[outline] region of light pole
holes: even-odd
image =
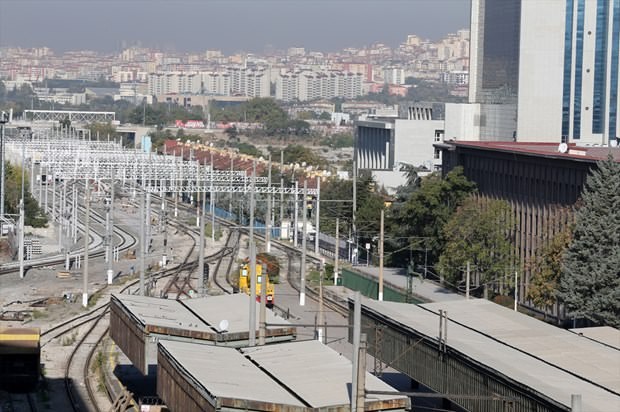
[[[213,245],[215,242],[215,208],[213,188],[214,171],[213,150],[213,143],[209,143],[210,148],[209,153],[210,151],[210,201],[211,223],[211,240]]]
[[[4,142],[5,124],[9,121],[7,112],[3,111],[0,114],[0,160],[1,164],[0,171],[0,216],[4,217],[5,181],[5,157]]]

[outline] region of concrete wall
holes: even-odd
[[[534,2],[522,1],[521,18],[520,64],[519,77],[519,94],[517,128],[517,141],[561,141],[564,54],[565,2],[554,0],[538,0]]]

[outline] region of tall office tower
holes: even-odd
[[[475,106],[467,112],[473,115],[473,130],[479,130],[479,140],[558,141],[580,142],[587,144],[605,144],[620,135],[620,125],[617,118],[619,108],[618,93],[620,25],[620,0],[472,0],[471,19],[470,87],[469,100]]]

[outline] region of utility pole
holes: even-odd
[[[298,202],[298,183],[296,179],[295,184],[295,192],[293,196],[294,200],[294,225],[293,232],[294,246],[297,247],[298,245],[298,207],[299,209]]]
[[[336,218],[336,223],[335,244],[335,249],[334,270],[334,285],[337,285],[338,276],[339,272],[339,246],[340,242],[339,237],[339,218]]]
[[[25,222],[24,203],[25,172],[25,144],[22,144],[22,170],[21,193],[21,197],[19,205],[19,236],[18,245],[19,273],[20,279],[23,279],[25,275],[24,266],[24,226]]]
[[[302,252],[301,263],[300,286],[300,306],[305,306],[305,283],[306,261],[306,254],[307,222],[307,208],[305,204],[305,200],[307,196],[307,180],[304,180],[303,197],[304,200],[302,214],[303,212],[302,223]]]
[[[280,226],[280,238],[282,238],[282,224],[284,217],[284,193],[283,189],[284,185],[284,175],[283,150],[281,150],[280,157],[280,190],[281,188],[280,197],[280,214],[279,218]]]
[[[1,164],[0,171],[0,216],[4,217],[5,189],[5,148],[4,144],[5,128],[5,124],[9,121],[8,116],[6,112],[2,111],[0,114],[0,160]]]
[[[234,159],[233,155],[231,155],[230,158],[230,180],[229,184],[232,188],[233,182],[234,160]],[[232,207],[233,192],[229,193],[229,209],[228,209],[231,215],[233,214],[233,205]]]
[[[25,275],[24,268],[24,222],[25,218],[24,213],[24,201],[22,196],[19,205],[19,247],[18,251],[19,265],[19,273],[20,279],[23,279]]]
[[[514,307],[514,311],[518,311],[518,292],[519,288],[518,277],[518,273],[519,272],[515,271],[515,286]]]
[[[161,215],[162,220],[163,242],[162,265],[164,268],[167,264],[167,202],[165,198],[165,193],[162,193],[162,217]]]
[[[354,142],[353,165],[353,169],[352,173],[353,177],[353,185],[352,189],[353,193],[352,206],[352,230],[353,242],[356,246],[357,251],[357,233],[356,220],[357,198],[357,132],[358,131],[354,130]]]
[[[145,285],[145,270],[146,272],[145,259],[146,251],[147,249],[145,245],[146,241],[145,230],[145,207],[146,197],[145,190],[143,190],[142,195],[140,199],[140,261],[140,273],[139,277],[140,295],[142,296],[146,296]],[[144,185],[144,179],[143,182]]]
[[[321,343],[325,344],[324,316],[323,286],[323,279],[325,271],[325,262],[323,258],[321,258],[319,273],[319,306],[318,319],[317,338]]]
[[[46,173],[45,172],[46,180],[46,185],[44,193],[44,213],[48,214],[49,213],[48,206],[48,187],[49,183],[47,178],[48,176],[49,170],[49,166],[46,165],[46,169],[45,167]]]
[[[272,223],[271,225],[272,202],[272,195],[269,189],[268,191],[267,206],[266,219],[265,217],[266,227],[265,238],[266,248],[266,252],[270,254],[271,248],[271,229]],[[271,183],[272,169],[271,154],[269,154],[268,173],[268,188],[271,189]]]
[[[316,200],[315,221],[315,243],[314,250],[315,254],[319,255],[319,246],[320,224],[320,190],[321,182],[320,177],[317,176],[316,180],[317,184],[317,196]]]
[[[384,211],[385,210],[381,209],[380,214],[380,229],[379,252],[379,283],[378,300],[383,302],[383,275],[384,275],[383,271],[384,267],[383,268],[384,261],[383,263],[384,257]]]
[[[113,265],[114,257],[113,259],[114,239],[114,221],[113,217],[114,209],[114,196],[115,198],[114,178],[110,178],[110,199],[108,207],[108,239],[107,260],[108,258],[107,281],[108,285],[111,285],[113,281]]]
[[[259,345],[265,345],[266,333],[266,301],[267,299],[266,294],[267,284],[268,286],[266,268],[262,268],[260,279],[261,290],[260,301],[259,324]]]
[[[209,151],[210,155],[210,202],[211,224],[211,238],[212,244],[215,244],[215,207],[214,198],[213,185],[214,173],[213,150],[212,143],[209,145],[211,146]]]
[[[72,233],[73,243],[77,243],[77,216],[78,212],[77,203],[77,197],[78,195],[77,188],[75,180],[74,183],[72,187],[73,196],[72,197]]]
[[[571,394],[571,412],[581,412],[583,411],[582,406],[582,398],[581,394]]]
[[[151,228],[151,194],[148,190],[146,193],[146,217],[145,221],[146,229],[146,237],[145,246],[147,255],[150,251]],[[150,188],[150,182],[149,185]]]
[[[470,263],[471,262],[467,261],[466,272],[466,299],[469,300],[470,296]]]
[[[360,335],[359,348],[359,353],[357,359],[358,364],[357,369],[357,379],[356,408],[356,412],[364,412],[365,408],[365,386],[366,362],[367,340],[367,336],[365,332]]]
[[[83,290],[82,303],[85,308],[88,304],[88,280],[89,258],[89,243],[90,233],[89,229],[90,207],[90,193],[89,182],[88,177],[85,181],[85,201],[86,205],[85,220],[84,243],[84,258],[83,281]]]
[[[202,199],[201,212],[199,216],[200,243],[199,248],[198,279],[198,283],[197,287],[199,296],[204,296],[205,292],[204,287],[205,281],[204,277],[205,257],[205,229],[206,207],[206,187],[202,194]]]
[[[358,397],[357,399],[359,381],[358,377],[359,373],[359,364],[361,336],[361,296],[359,291],[354,292],[353,332],[352,341],[353,346],[352,363],[352,379],[351,402],[351,411],[356,412],[358,409]]]
[[[256,286],[257,282],[256,275],[256,251],[254,241],[254,220],[255,198],[256,163],[256,160],[253,160],[250,199],[250,225],[249,229],[250,265],[250,300],[249,333],[249,341],[248,345],[251,347],[256,345]]]

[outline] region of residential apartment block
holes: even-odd
[[[276,83],[276,99],[287,101],[294,101],[292,100],[304,101],[320,99],[328,99],[336,97],[342,97],[346,99],[353,99],[363,94],[362,90],[363,76],[361,73],[338,72],[317,72],[306,71],[302,72],[291,72],[281,73],[278,77]]]
[[[233,95],[253,97],[270,97],[270,84],[268,71],[261,69],[250,69],[243,67],[231,67],[221,71],[197,72],[165,72],[149,73],[148,78],[148,94],[157,95],[176,93],[181,94],[212,94],[228,96]]]

